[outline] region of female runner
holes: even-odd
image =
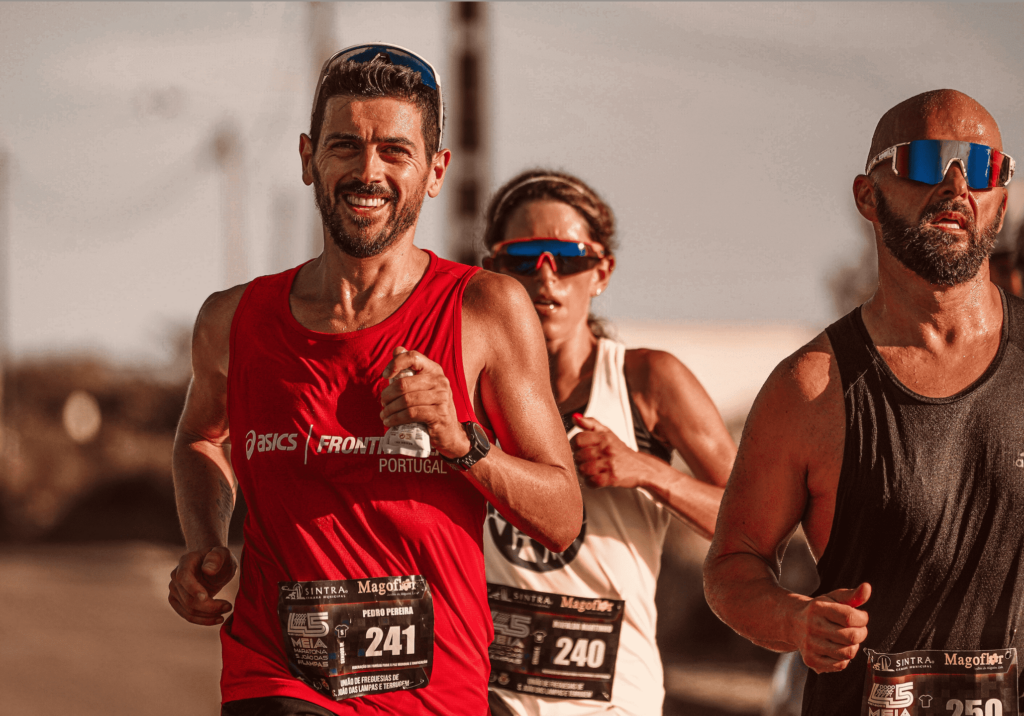
[[[497,192],[488,209],[485,243],[490,252],[484,267],[518,278],[532,298],[546,337],[552,388],[574,451],[584,499],[584,525],[578,538],[563,554],[549,552],[490,510],[484,532],[485,556],[495,637],[491,650],[491,714],[624,714],[644,716],[661,713],[664,696],[662,667],[656,641],[655,590],[669,517],[674,513],[705,538],[712,535],[721,498],[737,449],[713,403],[695,377],[674,356],[658,350],[630,349],[605,337],[600,323],[590,316],[590,301],[607,287],[615,266],[614,217],[609,207],[581,179],[562,173],[538,169],[517,176]],[[672,449],[678,450],[694,475],[680,472],[669,465]]]

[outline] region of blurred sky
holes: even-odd
[[[856,262],[864,241],[862,221],[853,208],[850,186],[863,165],[873,127],[883,111],[915,93],[941,87],[959,88],[984,104],[1001,124],[1006,152],[1024,160],[1024,4],[836,3],[601,3],[580,4],[501,3],[489,5],[492,188],[524,168],[543,165],[575,172],[598,189],[618,213],[621,246],[617,275],[595,308],[611,319],[741,323],[792,323],[821,328],[836,316],[826,280],[837,265]],[[309,255],[312,194],[301,182],[297,136],[307,128],[312,85],[307,3],[2,3],[0,7],[0,145],[11,157],[9,238],[11,350],[17,355],[90,351],[124,362],[158,363],[169,356],[173,328],[190,325],[205,296],[225,285],[220,180],[210,147],[215,126],[235,126],[244,149],[248,275],[255,276],[295,265]],[[449,7],[444,3],[338,3],[334,30],[339,46],[383,39],[417,50],[449,78]],[[444,253],[445,192],[425,205],[416,244]]]

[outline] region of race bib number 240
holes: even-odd
[[[625,602],[620,600],[577,597],[539,592],[488,583],[488,596],[496,636],[489,649],[491,665],[490,685],[496,688],[555,699],[611,701],[616,660]]]

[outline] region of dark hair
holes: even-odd
[[[551,200],[566,204],[577,210],[587,223],[591,239],[603,246],[607,255],[613,254],[618,246],[615,236],[615,219],[611,208],[591,187],[577,177],[567,173],[544,169],[533,169],[521,173],[504,184],[492,197],[485,216],[486,222],[483,240],[487,250],[502,240],[509,220],[517,208],[528,202],[543,200]],[[610,337],[610,328],[604,321],[591,314],[588,318],[588,324],[595,337]]]
[[[309,134],[315,151],[318,146],[327,102],[331,98],[337,96],[349,96],[370,98],[381,97],[392,97],[412,102],[420,111],[422,119],[422,129],[427,158],[431,159],[436,152],[443,127],[439,125],[438,91],[424,84],[419,73],[411,68],[391,63],[390,59],[382,53],[369,62],[337,62],[332,64],[321,82],[317,102],[313,109]]]

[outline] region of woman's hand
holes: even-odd
[[[644,486],[644,476],[651,471],[651,466],[646,463],[645,456],[630,448],[608,428],[594,418],[585,417],[577,413],[573,415],[573,420],[583,431],[575,436],[571,441],[575,461],[579,472],[584,478],[589,486],[599,488],[609,487],[632,488]]]

